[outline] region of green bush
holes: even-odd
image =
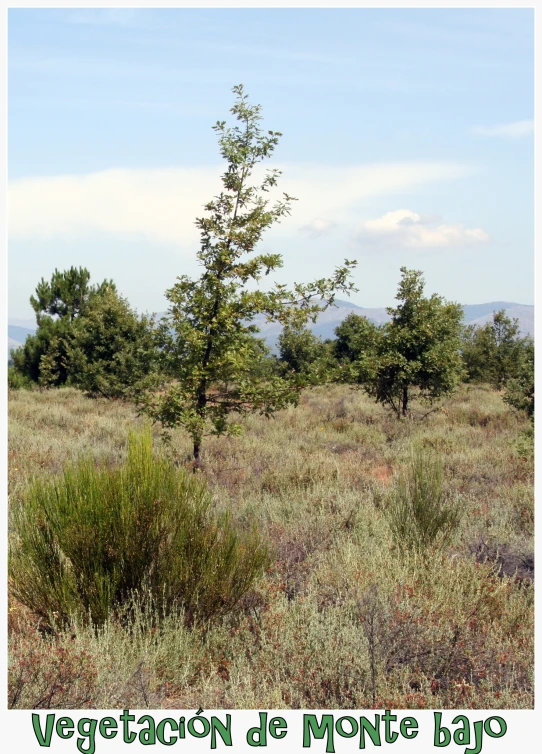
[[[505,393],[503,397],[504,402],[512,406],[520,411],[525,411],[534,424],[534,397],[535,391],[534,368],[534,342],[531,340],[525,342],[519,358],[515,365],[515,373],[506,383]]]
[[[26,389],[30,389],[33,384],[29,379],[22,374],[13,366],[8,366],[8,389],[13,390]]]
[[[140,317],[130,307],[126,299],[121,297],[114,288],[110,286],[100,295],[95,295],[90,299],[85,312],[73,329],[73,335],[68,353],[68,383],[79,388],[91,397],[122,398],[130,397],[142,384],[146,377],[154,371],[159,354],[154,342],[153,320],[146,316]]]
[[[518,453],[519,457],[526,459],[534,459],[534,427],[532,426],[524,430],[520,431],[514,444],[516,452]]]
[[[399,477],[389,498],[386,510],[393,536],[400,549],[422,552],[434,545],[443,545],[448,542],[459,524],[461,516],[461,508],[456,500],[451,500],[444,489],[442,466],[439,456],[420,449],[413,452],[408,470]]]
[[[510,381],[521,375],[529,382],[529,372],[531,384],[534,392],[534,381],[532,377],[533,365],[529,371],[528,364],[529,360],[533,363],[534,353],[533,349],[534,345],[531,337],[521,337],[519,321],[506,316],[505,310],[493,311],[493,320],[482,326],[469,325],[464,328],[462,336],[461,353],[469,382],[488,382],[497,390],[507,387]]]
[[[97,468],[91,458],[66,468],[60,479],[35,480],[30,486],[26,499],[12,514],[14,541],[10,554],[10,582],[13,595],[50,623],[67,624],[73,617],[101,626],[112,612],[129,602],[136,592],[150,592],[162,615],[182,609],[189,622],[213,620],[232,610],[267,564],[267,552],[256,531],[237,533],[227,516],[211,516],[211,498],[205,484],[199,477],[175,466],[164,457],[153,455],[150,431],[140,435],[130,434],[128,460],[117,468]]]

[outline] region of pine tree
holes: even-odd
[[[37,329],[35,334],[27,337],[23,347],[12,353],[14,370],[24,378],[47,387],[57,387],[65,384],[69,379],[69,352],[78,321],[83,316],[92,297],[101,295],[108,289],[115,289],[114,283],[105,279],[100,285],[90,285],[90,272],[85,268],[72,268],[62,272],[56,269],[48,282],[43,277],[36,287],[35,295],[30,296],[30,302],[36,314]]]

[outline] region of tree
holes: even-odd
[[[387,404],[393,408],[399,417],[408,415],[411,388],[416,388],[421,398],[430,403],[452,391],[462,376],[461,357],[459,353],[462,313],[461,305],[454,303],[447,303],[439,296],[435,294],[428,298],[423,295],[424,280],[421,272],[401,267],[402,276],[396,298],[401,303],[395,308],[387,308],[392,320],[371,333],[371,347],[364,356],[353,364],[353,369],[357,374],[357,380],[379,402]]]
[[[80,317],[74,330],[68,353],[70,383],[86,392],[90,397],[126,398],[141,386],[143,381],[157,366],[158,356],[153,329],[153,320],[145,316],[140,319],[130,307],[127,301],[119,295],[114,287],[107,287],[98,295],[92,296],[86,307],[84,316]]]
[[[55,320],[48,316],[40,319],[40,323],[35,334],[27,337],[23,346],[12,353],[13,367],[14,371],[26,379],[44,386],[59,386],[65,384],[68,378],[67,355],[67,345],[72,333],[71,323],[64,319]]]
[[[338,382],[359,383],[367,382],[373,377],[377,361],[377,353],[382,334],[381,328],[365,317],[351,312],[335,330],[336,339],[333,343],[335,360],[339,363],[335,378]]]
[[[89,285],[90,273],[86,268],[72,268],[61,273],[56,268],[49,282],[42,278],[36,288],[35,296],[31,296],[30,302],[36,314],[37,330],[33,336],[27,337],[23,347],[13,352],[12,357],[15,371],[33,382],[46,386],[59,386],[67,383],[69,375],[68,354],[73,337],[75,323],[84,314],[89,302],[93,296],[102,295],[106,289],[115,288],[114,282],[105,280],[100,285],[94,286]]]
[[[518,320],[507,317],[504,310],[500,310],[493,313],[493,320],[480,327],[471,325],[466,328],[463,335],[461,349],[463,359],[470,381],[490,383],[497,390],[503,389],[509,379],[513,378],[522,357],[523,351],[527,345],[529,339],[521,338]]]
[[[486,326],[482,327],[473,324],[464,326],[461,337],[461,353],[465,370],[465,382],[491,382],[491,376],[489,370],[488,358],[492,348],[491,328]]]
[[[379,334],[379,328],[366,317],[351,313],[335,329],[336,340],[335,341],[335,355],[339,361],[346,361],[350,362],[358,360],[365,352],[374,350],[375,343],[377,342]]]
[[[220,194],[205,206],[206,216],[195,220],[200,231],[201,247],[197,255],[204,271],[196,281],[182,275],[166,294],[170,304],[168,320],[162,329],[162,361],[164,369],[176,379],[162,391],[148,392],[142,405],[149,414],[166,428],[182,426],[192,437],[195,467],[199,467],[202,439],[205,433],[236,434],[241,429],[238,423],[227,421],[232,412],[241,415],[255,411],[267,415],[295,401],[301,385],[299,378],[274,376],[265,379],[259,376],[258,365],[265,356],[255,344],[256,326],[252,323],[256,314],[265,314],[268,320],[299,326],[304,324],[332,302],[335,291],[352,291],[348,273],[354,263],[347,260],[331,278],[318,280],[308,285],[296,284],[292,290],[277,283],[270,292],[249,288],[283,264],[281,254],[252,255],[265,230],[289,214],[293,198],[285,194],[272,204],[266,196],[276,185],[280,170],[267,170],[258,183],[251,183],[251,176],[257,164],[270,157],[279,141],[280,133],[260,129],[261,107],[250,105],[242,84],[232,89],[237,98],[231,112],[239,122],[229,128],[223,120],[215,125],[222,157],[227,161]],[[323,303],[313,302],[318,295]]]
[[[534,423],[534,394],[535,390],[534,379],[534,342],[527,338],[520,355],[519,361],[516,365],[514,376],[507,381],[505,392],[503,399],[505,402],[519,410],[524,410]]]
[[[72,267],[68,270],[60,273],[56,268],[49,282],[42,279],[36,288],[36,295],[30,297],[30,302],[36,314],[38,325],[44,316],[57,316],[61,318],[67,317],[71,322],[78,316],[84,313],[85,308],[93,294],[101,293],[107,288],[115,287],[113,282],[105,280],[98,286],[89,286],[90,274],[86,268],[78,268]]]
[[[291,325],[284,327],[278,339],[279,356],[284,372],[293,372],[307,378],[308,382],[320,382],[323,377],[323,373],[328,372],[332,367],[333,356],[330,342],[324,342],[307,327]]]
[[[373,382],[378,361],[378,356],[382,333],[382,328],[372,322],[368,318],[352,313],[346,317],[340,325],[335,328],[336,338],[333,342],[334,354],[337,364],[335,380],[339,382],[365,384],[366,388]]]

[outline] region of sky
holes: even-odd
[[[252,103],[262,104],[263,127],[284,134],[266,167],[282,169],[278,188],[297,198],[290,217],[266,232],[257,251],[283,254],[284,266],[275,279],[289,284],[329,275],[345,258],[358,260],[352,302],[368,308],[393,305],[402,266],[424,271],[427,291],[464,304],[504,301],[534,304],[534,14],[532,9],[13,9],[8,12],[8,310],[9,319],[34,319],[29,299],[41,277],[49,278],[56,267],[87,266],[95,283],[110,278],[137,311],[162,312],[168,307],[164,294],[180,275],[199,276],[196,218],[204,215],[203,205],[220,192],[223,167],[213,126],[217,119],[231,121],[232,86],[243,83]]]

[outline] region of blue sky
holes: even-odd
[[[164,311],[164,292],[180,274],[198,275],[195,217],[202,214],[202,205],[220,190],[221,162],[212,124],[228,117],[234,83],[243,83],[253,102],[263,105],[264,126],[284,134],[269,166],[283,169],[279,188],[297,197],[291,217],[264,236],[260,250],[283,253],[284,265],[279,282],[304,281],[330,273],[345,257],[358,259],[355,302],[366,307],[392,305],[402,265],[424,271],[428,290],[465,304],[502,300],[533,304],[533,216],[534,18],[532,9],[182,9],[155,10],[9,9],[8,22],[9,317],[33,318],[28,299],[40,278],[72,265],[88,266],[95,281],[111,277],[137,310]]]

